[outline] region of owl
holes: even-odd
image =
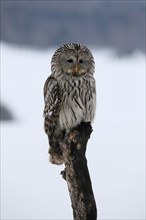
[[[44,88],[44,129],[48,137],[49,141],[50,149],[49,147],[50,161],[51,163],[59,165],[63,163],[63,157],[60,145],[60,140],[71,131],[71,130],[82,122],[93,122],[95,114],[96,102],[96,93],[95,80],[93,75],[95,68],[95,64],[93,56],[90,50],[85,46],[81,44],[70,43],[61,46],[54,54],[51,61],[51,70],[52,74],[48,78],[45,83]]]

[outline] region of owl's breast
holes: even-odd
[[[73,98],[70,94],[70,96],[66,96],[66,97],[62,105],[62,107],[60,111],[59,118],[59,123],[62,130],[64,129],[69,130],[81,123],[81,121],[83,121],[85,113],[85,108],[82,103],[80,99],[74,96]]]
[[[82,78],[78,78],[80,79],[74,79],[62,81],[62,85],[59,85],[62,87],[63,93],[62,100],[62,104],[59,115],[59,124],[61,129],[64,130],[64,129],[69,130],[78,125],[83,121],[85,122],[92,121],[93,121],[94,116],[95,112],[96,101],[95,86],[94,80],[93,78],[89,78],[89,80]]]

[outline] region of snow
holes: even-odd
[[[43,95],[43,86],[46,79],[50,73],[50,62],[54,49],[49,50],[44,52],[40,51],[32,51],[27,49],[11,47],[2,43],[1,50],[1,71],[2,85],[1,92],[2,102],[10,107],[17,121],[6,123],[2,123],[1,137],[1,219],[72,219],[72,209],[66,183],[62,178],[60,174],[64,167],[52,165],[48,161],[48,141],[43,129],[43,108],[44,104]],[[145,167],[144,163],[145,159],[145,151],[144,144],[145,140],[144,117],[144,111],[145,95],[144,97],[145,62],[144,55],[137,53],[129,57],[119,58],[109,51],[101,51],[93,49],[96,65],[97,103],[96,117],[93,127],[94,130],[88,143],[87,156],[90,173],[94,192],[98,209],[98,218],[102,220],[109,219],[145,219],[145,178]]]

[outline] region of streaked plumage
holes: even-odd
[[[44,99],[45,103],[44,112],[44,129],[47,134],[49,139],[50,149],[49,151],[50,155],[50,162],[57,164],[62,164],[63,160],[61,150],[59,146],[59,141],[61,137],[82,122],[93,121],[95,113],[96,101],[96,96],[95,81],[93,76],[94,70],[94,60],[92,54],[89,49],[84,46],[80,44],[67,44],[60,47],[54,54],[52,58],[51,65],[52,74],[48,78],[45,83],[44,88]]]

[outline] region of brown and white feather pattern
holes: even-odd
[[[62,101],[60,97],[61,97],[62,93],[57,81],[54,77],[50,76],[46,81],[44,87],[44,100],[45,104],[44,109],[44,129],[47,134],[48,134],[49,140],[51,147],[53,144],[53,134],[56,128],[57,122],[58,122],[58,118],[61,107],[61,101]]]
[[[67,76],[63,76],[59,83],[59,87],[63,88],[62,105],[59,115],[59,124],[61,129],[64,129],[68,131],[80,124],[82,122],[93,121],[94,118],[96,98],[95,95],[95,87],[94,82],[95,84],[93,77],[88,76],[84,76],[80,78],[71,77]]]
[[[73,47],[73,43],[62,47],[57,50],[54,55],[52,59],[52,73],[45,83],[44,88],[44,99],[45,103],[44,112],[44,128],[49,138],[50,147],[53,148],[57,141],[57,137],[61,131],[69,132],[73,128],[83,122],[93,121],[95,113],[96,103],[96,96],[95,81],[93,76],[94,70],[94,62],[93,57],[90,51],[86,47],[78,45],[75,47],[79,47],[80,50],[86,50],[90,55],[93,62],[92,68],[85,74],[79,77],[75,77],[71,75],[64,74],[61,69],[59,63],[58,59],[60,54],[65,50],[69,50],[69,47]],[[52,163],[60,164],[63,162],[57,161],[59,162],[54,161],[57,159],[51,159]]]

